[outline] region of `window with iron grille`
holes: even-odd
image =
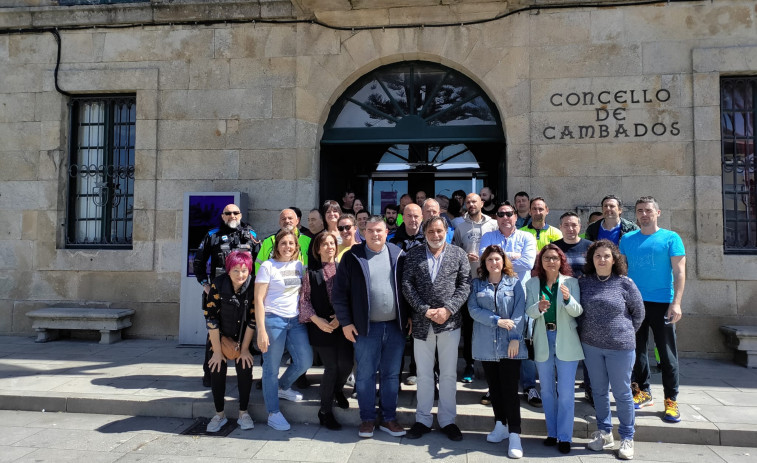
[[[68,173],[68,191],[66,248],[101,248],[132,249],[135,156],[136,95],[113,96],[97,96],[75,97],[70,101],[71,133],[70,157]]]
[[[757,116],[757,77],[722,77],[721,82],[721,103],[722,179],[724,219],[724,247],[726,253],[741,254],[757,254],[757,217],[756,212],[757,192],[755,186],[755,144],[756,140],[755,123]]]

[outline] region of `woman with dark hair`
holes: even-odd
[[[310,264],[303,282],[300,299],[300,320],[307,323],[310,343],[322,361],[324,368],[320,389],[321,403],[318,417],[321,424],[332,430],[341,429],[341,425],[335,418],[333,412],[333,403],[335,399],[339,407],[345,409],[349,408],[349,403],[342,390],[353,367],[353,346],[345,337],[337,319],[331,301],[331,296],[337,264],[335,260],[337,247],[336,241],[332,235],[321,232],[314,240],[310,248],[311,256]]]
[[[352,206],[353,215],[357,215],[358,212],[365,209],[362,199],[358,198],[355,198],[353,202],[353,208]]]
[[[249,349],[255,326],[254,312],[252,303],[253,293],[251,285],[252,259],[251,254],[241,251],[232,251],[225,260],[226,273],[215,278],[210,288],[204,313],[213,353],[208,363],[210,370],[211,385],[216,414],[207,425],[207,433],[218,432],[228,421],[224,414],[224,400],[226,388],[227,365],[230,359],[225,358],[222,352],[221,341],[222,336],[230,338],[237,346],[240,355],[235,361],[239,394],[239,416],[237,422],[241,429],[248,430],[254,427],[253,421],[247,411],[252,383],[252,369],[253,359]]]
[[[336,240],[338,245],[342,243],[342,239],[337,229],[338,221],[342,213],[341,207],[337,201],[331,200],[326,200],[321,207],[321,214],[323,218],[324,227],[323,231],[332,234]]]
[[[573,430],[575,377],[578,361],[584,358],[577,330],[576,318],[582,313],[578,282],[572,275],[572,271],[565,254],[555,245],[550,243],[545,245],[537,256],[531,279],[526,284],[526,314],[534,320],[533,338],[534,348],[534,358],[540,380],[543,405],[548,434],[543,445],[552,446],[557,445],[560,453],[570,453]]]
[[[636,334],[644,319],[645,311],[641,295],[634,282],[627,277],[627,264],[616,246],[610,240],[603,239],[593,243],[587,250],[584,278],[579,279],[581,299],[584,311],[579,320],[579,331],[585,357],[584,361],[590,376],[598,430],[592,434],[592,439],[587,446],[590,450],[597,451],[614,448],[609,391],[611,385],[616,405],[621,443],[618,455],[620,459],[632,459],[634,451],[633,441],[635,421],[634,403],[631,388],[631,373],[635,360]]]
[[[468,301],[468,309],[473,320],[472,352],[473,358],[482,362],[488,385],[495,418],[495,428],[487,437],[488,442],[499,442],[509,438],[508,455],[512,458],[521,458],[523,454],[520,438],[521,426],[520,404],[518,393],[521,360],[527,358],[527,351],[523,338],[523,332],[525,308],[525,294],[510,261],[498,245],[490,245],[484,250],[480,258],[482,264],[478,270],[479,278],[472,280],[471,291]]]
[[[302,401],[302,394],[291,389],[292,384],[312,365],[312,350],[310,346],[306,327],[300,323],[298,316],[299,295],[304,271],[302,262],[298,260],[300,250],[298,241],[293,231],[281,229],[275,237],[275,246],[272,258],[262,263],[255,279],[255,315],[257,327],[257,343],[263,357],[262,389],[268,415],[268,425],[276,430],[289,430],[290,425],[281,413],[279,407],[279,398],[294,401]],[[292,362],[279,380],[278,374],[282,356],[285,348],[291,354]]]

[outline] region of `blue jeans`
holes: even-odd
[[[405,338],[396,320],[384,322],[370,322],[367,334],[357,336],[355,344],[356,373],[355,384],[360,412],[361,421],[376,421],[375,399],[376,395],[376,370],[380,375],[380,401],[383,422],[387,422],[396,420],[396,409],[398,397],[400,368],[405,346]]]
[[[267,352],[263,353],[263,366],[262,389],[266,408],[269,414],[279,412],[278,388],[289,389],[294,381],[312,366],[313,357],[306,326],[300,323],[297,316],[289,318],[285,318],[268,312],[265,316],[265,327],[269,340],[269,346]],[[293,360],[279,380],[278,375],[282,357],[285,348]]]
[[[598,430],[612,432],[612,427],[609,390],[611,385],[616,404],[616,410],[620,424],[619,429],[619,434],[622,439],[633,439],[634,433],[635,415],[633,399],[630,387],[631,381],[631,373],[635,360],[635,350],[615,350],[598,348],[582,343],[585,357],[584,363],[588,369],[592,384],[592,390]]]
[[[529,389],[536,387],[536,366],[534,360],[525,359],[521,361],[520,372],[520,381],[522,388],[524,392]]]
[[[548,437],[555,437],[561,442],[571,442],[572,438],[574,419],[574,405],[575,377],[577,369],[578,361],[563,361],[558,359],[555,354],[556,331],[547,331],[547,338],[549,346],[549,358],[543,362],[535,362],[539,375],[541,387],[541,394],[546,422]]]

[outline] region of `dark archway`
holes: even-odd
[[[351,85],[331,108],[321,143],[321,172],[320,199],[341,198],[344,188],[353,188],[358,195],[372,205],[372,212],[380,213],[382,203],[392,202],[392,191],[400,194],[423,189],[429,196],[441,193],[451,197],[452,190],[459,189],[469,192],[486,185],[505,192],[505,139],[499,114],[494,104],[477,84],[461,73],[437,63],[412,61],[395,63],[377,68]]]

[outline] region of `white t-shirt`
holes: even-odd
[[[265,312],[288,318],[298,316],[299,312],[298,307],[299,295],[303,273],[303,265],[299,260],[280,262],[271,259],[262,263],[256,276],[255,283],[265,283],[269,285],[264,302],[265,306]]]

